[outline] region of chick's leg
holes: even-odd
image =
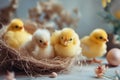
[[[96,63],[101,64],[102,62],[102,60],[98,60],[95,58],[94,58],[90,60],[86,60],[87,63],[90,64]]]
[[[101,64],[102,62],[102,60],[98,60],[95,58],[93,58],[93,62],[96,63]]]

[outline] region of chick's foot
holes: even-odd
[[[98,60],[95,58],[93,58],[93,62],[96,63],[101,64],[102,62],[102,60]]]

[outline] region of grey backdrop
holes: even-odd
[[[78,33],[80,37],[82,37],[89,34],[93,29],[98,28],[102,28],[106,30],[108,32],[112,32],[112,28],[108,27],[109,25],[104,22],[100,16],[98,16],[99,11],[100,12],[103,12],[103,9],[101,5],[101,0],[56,0],[59,2],[69,11],[71,11],[73,8],[78,7],[80,11],[81,15],[80,21],[79,22],[79,26],[76,30]],[[22,18],[23,19],[27,19],[28,17],[28,9],[32,7],[36,6],[36,2],[38,1],[42,1],[40,0],[19,0],[19,6],[17,10],[17,13],[18,17]],[[1,7],[5,6],[9,4],[8,0],[0,0],[0,7]],[[120,2],[119,0],[118,1]]]

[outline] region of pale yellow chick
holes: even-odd
[[[27,49],[27,50],[30,54],[32,56],[37,59],[52,58],[54,57],[54,50],[50,43],[50,34],[48,30],[44,29],[39,29],[35,31],[33,35],[32,40],[26,43],[23,47],[26,49]]]
[[[51,39],[51,43],[54,47],[56,56],[59,56],[64,58],[69,57],[74,57],[80,54],[81,53],[80,42],[79,37],[75,31],[73,29],[69,28],[64,28],[63,30],[57,31],[52,34]]]
[[[105,30],[101,29],[96,29],[88,36],[86,36],[81,39],[81,43],[82,51],[83,56],[86,56],[88,58],[93,58],[93,61],[99,63],[102,61],[99,61],[94,58],[99,57],[100,57],[104,55],[106,52],[106,47],[107,49],[106,42],[108,41],[107,36],[107,32],[106,34]]]
[[[111,0],[102,0],[102,5],[104,9],[106,7],[108,3],[111,3]]]
[[[3,37],[5,41],[9,46],[14,48],[17,49],[21,47],[21,45],[22,45],[26,42],[32,38],[31,34],[30,34],[24,30],[24,25],[22,21],[23,20],[17,19],[13,19],[9,25],[8,25],[5,35],[4,33],[4,37]]]

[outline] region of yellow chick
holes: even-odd
[[[6,32],[3,37],[6,43],[10,46],[16,49],[20,48],[20,46],[24,44],[26,42],[32,38],[31,34],[27,33],[24,29],[24,25],[22,21],[23,20],[17,19],[13,19],[9,25],[8,26]]]
[[[106,7],[108,3],[111,3],[111,0],[102,0],[102,5],[104,9]]]
[[[59,56],[64,58],[69,57],[74,57],[80,54],[81,53],[80,42],[79,37],[75,31],[73,29],[69,28],[64,28],[63,30],[54,32],[51,37],[51,43],[54,47],[56,56]]]
[[[23,47],[26,49],[27,49],[27,50],[30,54],[32,56],[37,59],[48,58],[53,58],[54,56],[54,50],[50,43],[50,34],[48,30],[44,29],[39,29],[35,31],[33,35],[32,40],[28,41]]]
[[[101,63],[101,61],[99,60],[97,60],[94,58],[103,56],[106,52],[106,47],[107,49],[106,42],[108,41],[107,37],[107,33],[102,29],[96,29],[88,36],[86,36],[81,39],[81,43],[82,51],[83,56],[86,56],[88,58],[93,58],[93,61],[97,63]]]

